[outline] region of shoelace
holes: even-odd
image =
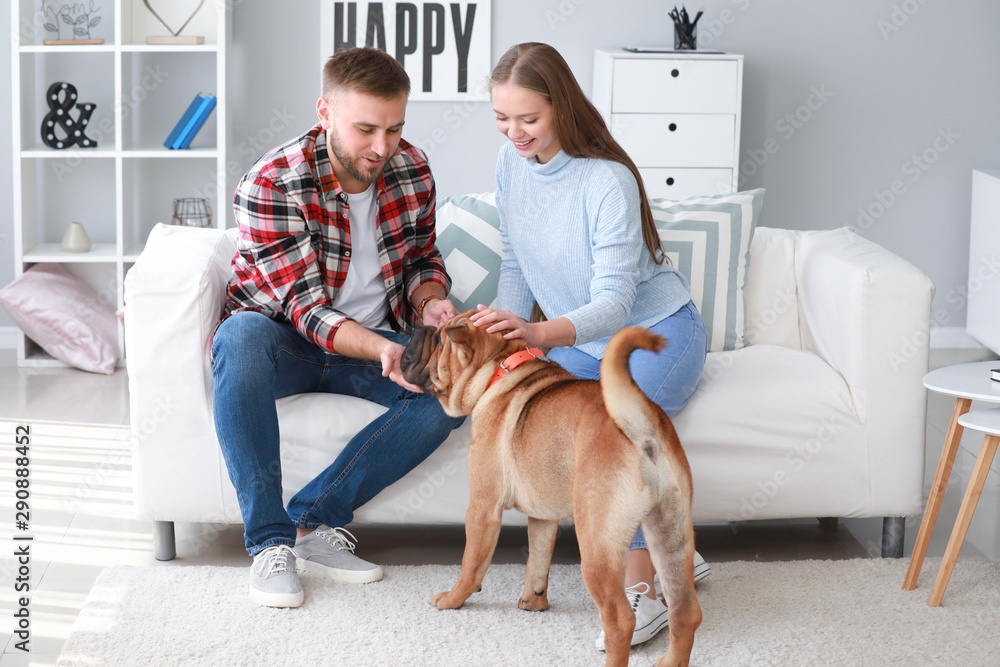
[[[280,545],[266,548],[255,561],[253,566],[255,571],[266,579],[274,574],[286,573],[295,571],[294,562],[296,557],[294,552],[290,547],[283,545]]]
[[[344,528],[337,527],[335,528],[328,528],[325,530],[317,530],[316,534],[333,546],[335,546],[340,550],[346,550],[353,553],[356,545],[356,537]]]
[[[628,598],[630,601],[633,613],[636,613],[640,597],[649,592],[649,585],[645,582],[641,582],[631,587],[627,587],[626,591]]]

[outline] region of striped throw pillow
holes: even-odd
[[[702,316],[708,337],[708,352],[740,349],[746,346],[746,308],[743,294],[750,260],[750,246],[764,197],[764,188],[731,194],[695,197],[680,201],[650,199],[652,211],[664,249],[673,266],[687,278],[691,288],[692,300]]]
[[[502,248],[499,229],[500,223],[493,192],[483,194],[451,196],[439,198],[436,205],[436,216],[437,246],[445,261],[446,268],[453,282],[450,297],[460,312],[476,308],[477,304],[496,306]]]

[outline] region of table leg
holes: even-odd
[[[941,504],[948,482],[964,429],[958,422],[959,417],[968,412],[973,400],[969,398],[957,398],[955,404],[952,417],[942,450],[928,500],[903,586],[904,591],[915,589]]]
[[[929,606],[936,607],[940,605],[979,499],[1000,441],[1000,435],[987,435],[980,450],[970,482],[960,510],[933,588],[928,602]]]

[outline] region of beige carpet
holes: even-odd
[[[362,586],[339,585],[303,575],[307,603],[295,610],[264,609],[251,603],[246,596],[247,569],[177,565],[141,568],[115,567],[101,572],[64,647],[58,665],[449,665],[602,665],[604,656],[592,647],[600,626],[597,611],[583,587],[578,566],[554,565],[550,585],[550,611],[532,614],[516,609],[524,568],[513,565],[492,566],[480,592],[458,611],[440,612],[428,606],[432,595],[450,587],[459,572],[458,566],[387,567],[384,581]],[[1000,566],[983,562],[960,560],[941,608],[925,605],[940,560],[928,559],[915,592],[900,589],[908,560],[857,560],[754,563],[749,562],[712,563],[713,573],[698,586],[705,620],[696,636],[692,665],[946,665],[950,667],[1000,665]],[[652,665],[665,650],[668,634],[664,632],[631,652],[631,665]]]

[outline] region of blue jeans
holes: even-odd
[[[650,327],[652,331],[667,339],[667,346],[658,353],[637,349],[630,358],[630,371],[637,384],[649,398],[659,405],[671,419],[685,405],[697,387],[705,364],[707,343],[707,337],[701,317],[691,301],[676,312]],[[595,380],[600,378],[600,360],[572,347],[553,348],[547,356],[578,377]],[[647,548],[642,531],[639,527],[629,549]]]
[[[356,510],[428,457],[464,419],[445,416],[439,402],[428,395],[409,392],[381,375],[381,363],[328,353],[301,335],[291,324],[274,321],[258,312],[238,312],[219,324],[213,342],[214,414],[216,429],[228,471],[237,492],[245,528],[245,545],[251,556],[272,545],[295,546],[296,528],[311,529],[323,524],[336,527],[350,524]],[[390,408],[355,435],[333,463],[294,496],[285,510],[282,500],[279,427],[275,399],[306,392],[323,392],[360,397]],[[375,331],[386,338],[405,345],[408,337],[391,332]]]

